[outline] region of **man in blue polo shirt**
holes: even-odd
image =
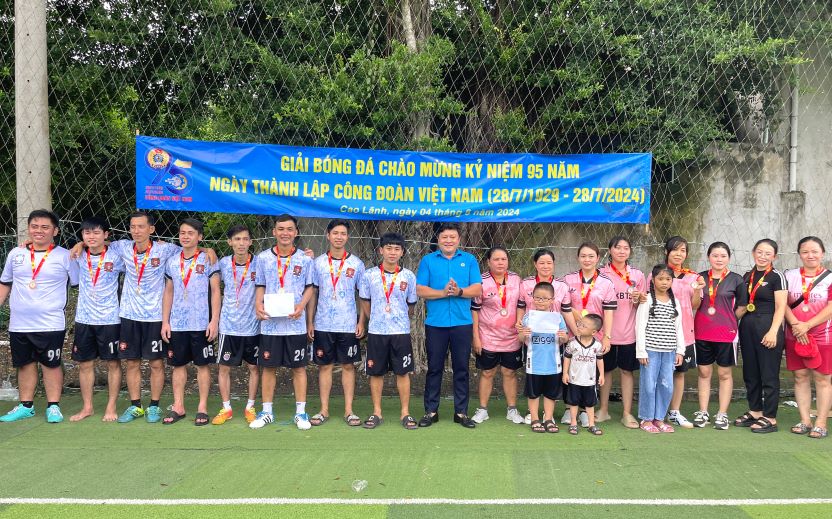
[[[467,415],[469,392],[469,360],[471,352],[472,331],[471,299],[481,295],[482,290],[480,270],[476,259],[473,255],[459,250],[460,228],[457,223],[441,223],[437,235],[438,250],[422,258],[417,273],[417,295],[426,300],[425,334],[428,369],[425,385],[425,414],[419,422],[419,427],[428,427],[439,420],[438,412],[440,393],[445,360],[450,349],[453,374],[455,422],[469,429],[476,425]]]

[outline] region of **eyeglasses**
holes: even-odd
[[[551,301],[555,298],[551,297],[544,297],[534,296],[533,299],[536,302],[544,302]]]

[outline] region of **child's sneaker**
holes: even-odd
[[[686,429],[692,429],[695,425],[685,418],[679,411],[673,411],[668,414],[668,420],[670,423]]]
[[[708,412],[700,410],[695,412],[694,415],[693,425],[698,428],[703,428],[710,423],[710,417]]]
[[[718,413],[715,418],[713,428],[719,430],[728,430],[729,426],[729,420],[727,414],[722,413]]]
[[[521,424],[524,422],[524,418],[520,415],[516,408],[507,410],[506,419],[513,422],[515,424]]]
[[[675,429],[670,425],[662,421],[658,420],[654,420],[653,423],[656,428],[662,433],[674,433]]]
[[[661,432],[652,421],[642,420],[640,423],[640,429],[646,432],[653,434],[657,434]]]
[[[480,424],[489,419],[490,418],[487,409],[478,407],[472,417],[472,419],[475,423]]]

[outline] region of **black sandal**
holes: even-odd
[[[407,430],[414,430],[418,428],[418,425],[414,418],[411,415],[407,415],[401,419],[401,425]]]
[[[532,432],[539,433],[545,433],[546,429],[543,424],[544,423],[539,420],[535,420],[531,422],[531,428]]]
[[[758,419],[751,415],[749,411],[744,413],[738,417],[734,421],[734,425],[737,427],[750,427],[752,424],[757,423]]]
[[[197,413],[195,416],[195,420],[194,422],[196,426],[204,426],[208,424],[210,419],[208,415],[205,413]]]
[[[776,423],[772,423],[769,419],[765,417],[760,417],[755,423],[761,427],[755,428],[751,426],[751,431],[755,433],[768,433],[775,432],[779,429]]]
[[[363,423],[362,427],[366,429],[374,429],[383,423],[383,418],[377,415],[370,415]]]
[[[542,423],[547,433],[558,433],[559,429],[558,425],[553,421],[555,420],[546,420]]]
[[[175,423],[185,418],[186,416],[184,413],[180,414],[174,411],[169,411],[168,415],[163,420],[163,425],[170,425]]]

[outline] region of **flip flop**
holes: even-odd
[[[168,414],[163,420],[163,425],[170,425],[175,423],[181,420],[186,417],[186,414],[180,414],[176,412],[171,410]]]
[[[625,427],[629,429],[639,429],[639,423],[632,415],[628,414],[621,417],[621,424]]]
[[[350,415],[344,417],[344,422],[348,425],[352,427],[356,427],[361,425],[362,423],[360,417],[354,414],[350,414]]]
[[[324,424],[329,418],[329,416],[319,413],[314,415],[313,415],[310,420],[311,425],[314,426],[319,426]]]
[[[195,415],[195,419],[194,424],[197,426],[203,426],[208,425],[210,419],[207,413],[199,413],[199,412]]]

